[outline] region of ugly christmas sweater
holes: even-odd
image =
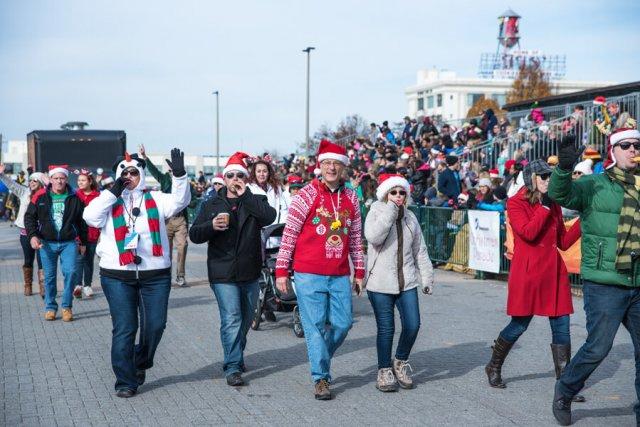
[[[339,276],[350,275],[349,255],[354,266],[356,278],[363,278],[365,272],[362,245],[362,224],[357,195],[353,190],[340,186],[338,190],[332,192],[325,184],[316,179],[307,185],[292,199],[276,264],[276,277],[288,277],[291,262],[293,259],[293,271],[301,273],[308,273],[329,276]]]

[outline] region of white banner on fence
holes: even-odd
[[[469,236],[469,267],[475,270],[489,272],[498,273],[500,269],[500,212],[472,210],[468,210]]]

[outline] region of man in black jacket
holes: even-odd
[[[246,336],[254,313],[259,291],[258,279],[261,273],[262,257],[261,228],[272,223],[276,216],[276,211],[269,204],[266,196],[253,194],[246,186],[248,174],[244,160],[248,155],[236,152],[230,159],[223,172],[226,187],[220,189],[217,197],[207,200],[203,205],[189,232],[190,240],[196,244],[208,242],[208,251],[207,262],[209,282],[218,302],[221,325],[220,332],[224,355],[224,363],[223,367],[227,382],[230,386],[240,386],[244,384],[241,374],[245,369],[243,355],[246,344]]]
[[[460,165],[459,157],[452,155],[447,155],[446,160],[447,168],[442,172],[438,178],[438,192],[444,195],[448,201],[453,201],[454,205],[458,197],[461,192],[461,181],[459,173]]]
[[[84,205],[67,183],[69,173],[65,166],[50,165],[49,170],[50,182],[49,186],[34,195],[27,209],[24,219],[27,235],[33,249],[39,249],[45,276],[45,320],[55,320],[58,306],[56,301],[57,289],[57,265],[59,257],[64,280],[64,288],[62,298],[62,319],[67,322],[73,320],[72,307],[73,278],[77,251],[84,255],[87,239],[87,227],[82,217]],[[78,238],[80,243],[75,243]]]

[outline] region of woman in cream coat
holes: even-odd
[[[420,317],[417,293],[418,285],[424,294],[431,294],[433,286],[433,271],[420,225],[414,214],[406,208],[409,201],[409,183],[401,175],[381,174],[376,194],[378,201],[374,202],[366,217],[364,233],[368,244],[368,257],[366,289],[376,317],[377,330],[378,375],[376,387],[382,392],[395,391],[400,387],[409,389],[414,386],[409,371],[408,359],[420,326]],[[398,308],[401,320],[402,330],[393,362],[391,358],[394,332],[394,305]]]

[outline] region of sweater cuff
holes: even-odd
[[[289,273],[288,269],[278,268],[275,271],[275,273],[276,279],[281,278],[287,278],[289,277]]]
[[[365,270],[363,269],[356,269],[354,275],[356,279],[364,279],[365,275]]]

